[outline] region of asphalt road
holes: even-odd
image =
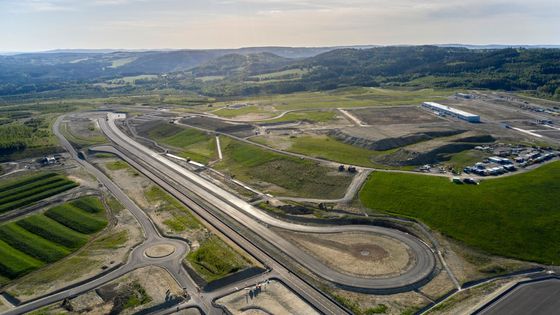
[[[482,315],[499,315],[503,314],[514,315],[543,315],[560,314],[560,279],[553,278],[550,279],[519,285],[499,300],[476,313]]]
[[[149,266],[158,266],[167,270],[183,288],[187,288],[192,298],[186,305],[190,306],[197,305],[206,313],[221,313],[211,305],[211,301],[202,298],[197,292],[197,287],[195,283],[182,266],[181,261],[189,249],[188,244],[182,241],[162,237],[149,217],[113,182],[102,172],[86,161],[79,158],[77,153],[72,146],[59,131],[59,126],[64,116],[60,116],[54,123],[53,130],[60,142],[76,161],[90,173],[112,193],[125,208],[129,210],[141,225],[145,239],[143,243],[132,250],[127,262],[121,267],[111,272],[80,285],[54,294],[50,294],[27,303],[24,303],[2,314],[10,315],[26,313],[62,300],[66,298],[70,298],[86,292],[118,278],[138,268]],[[147,248],[159,244],[168,244],[175,247],[175,252],[167,257],[156,259],[147,257],[144,253]]]
[[[280,220],[267,214],[228,192],[185,169],[131,139],[116,127],[113,116],[109,114],[109,120],[100,119],[100,125],[104,133],[117,145],[122,149],[125,156],[135,161],[142,161],[151,165],[162,179],[167,179],[178,184],[189,193],[197,196],[231,218],[237,221],[316,274],[323,278],[346,288],[379,293],[390,293],[408,291],[426,282],[433,274],[435,266],[435,258],[433,252],[425,244],[415,237],[397,230],[373,226],[315,226],[301,225]],[[293,231],[315,233],[327,233],[351,231],[359,231],[384,235],[398,240],[406,244],[414,255],[414,262],[411,268],[402,274],[397,276],[381,278],[367,278],[354,276],[342,273],[329,267],[300,248],[282,238],[267,227],[273,226]]]
[[[96,147],[102,152],[109,152],[120,156],[131,165],[186,205],[208,223],[250,254],[264,265],[268,266],[279,279],[291,289],[316,308],[323,314],[346,314],[347,312],[328,298],[321,292],[311,287],[297,276],[249,240],[240,235],[237,230],[229,226],[211,214],[209,209],[218,210],[209,205],[204,207],[200,206],[203,202],[192,196],[186,196],[183,192],[179,191],[180,186],[173,182],[164,181],[161,177],[154,174],[158,171],[149,163],[133,160],[112,147]],[[235,284],[220,288],[220,292],[231,292],[235,291]],[[205,293],[204,298],[214,299],[216,296],[215,292]]]

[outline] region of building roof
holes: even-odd
[[[433,108],[434,108],[452,113],[456,115],[462,116],[465,117],[471,117],[475,118],[480,116],[468,112],[453,108],[448,106],[433,102],[424,102],[424,104],[425,104]]]

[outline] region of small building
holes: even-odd
[[[422,105],[423,107],[434,111],[438,113],[442,113],[448,115],[453,116],[466,121],[473,123],[480,123],[480,116],[464,111],[453,108],[448,106],[433,102],[423,102]]]

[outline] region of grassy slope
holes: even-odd
[[[45,215],[61,224],[78,232],[86,234],[90,234],[95,233],[101,230],[107,225],[107,221],[104,217],[104,213],[96,214],[92,214],[73,206],[70,204],[64,204],[52,208],[47,211]]]
[[[318,136],[314,137],[308,136],[294,138],[292,147],[288,150],[310,156],[322,158],[343,163],[369,167],[379,167],[381,166],[371,161],[371,157],[391,152],[393,151],[380,152],[362,148],[341,142],[333,138],[326,136]]]
[[[491,154],[483,152],[476,150],[468,150],[459,153],[453,154],[449,160],[444,164],[451,166],[457,170],[461,170],[468,166],[473,166],[475,163],[480,162],[491,155]]]
[[[533,261],[558,264],[560,260],[560,215],[558,201],[560,194],[560,162],[554,162],[527,173],[482,182],[479,186],[451,184],[448,179],[421,175],[385,173],[374,173],[360,192],[360,198],[364,205],[372,209],[418,218],[443,233],[467,244],[495,254]]]
[[[208,282],[221,278],[242,269],[248,265],[247,261],[239,254],[232,249],[225,243],[216,236],[211,236],[202,243],[198,249],[188,254],[187,259],[198,273]]]
[[[186,128],[182,128],[169,124],[161,124],[149,132],[149,137],[162,144],[177,148],[181,150],[180,155],[186,158],[190,158],[199,162],[206,163],[216,157],[217,153],[216,154],[215,138],[205,133],[195,129]]]
[[[334,198],[343,196],[346,188],[351,181],[351,177],[343,176],[333,176],[327,175],[333,169],[318,165],[314,162],[271,152],[252,145],[235,141],[223,141],[224,160],[214,166],[221,169],[226,170],[241,180],[249,183],[259,181],[271,183],[288,190],[290,194],[300,196]]]
[[[50,218],[44,214],[37,214],[14,222],[0,225],[0,232],[0,276],[12,279],[38,268],[45,264],[57,261],[84,245],[92,237],[79,232]],[[95,197],[84,197],[58,207],[49,210],[57,209],[58,218],[62,221],[69,222],[81,222],[76,225],[83,233],[85,226],[89,227],[94,224],[97,229],[91,229],[89,234],[96,232],[107,224],[104,213],[104,209],[100,201]],[[75,207],[80,205],[83,209]]]
[[[32,203],[59,193],[77,186],[77,184],[67,179],[63,176],[55,173],[40,173],[8,181],[0,186],[0,213],[4,212],[28,205]]]

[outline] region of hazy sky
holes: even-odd
[[[560,44],[560,0],[303,0],[127,0],[0,0],[0,51],[22,51],[67,48],[224,48],[273,45],[294,46],[313,46],[371,44],[428,44],[432,43],[499,44]]]

